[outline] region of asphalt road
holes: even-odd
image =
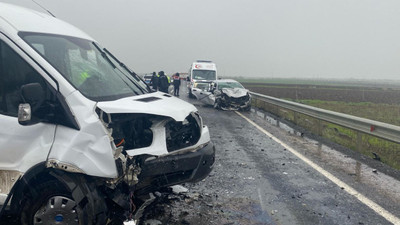
[[[292,129],[281,122],[278,127],[276,121],[265,113],[256,111],[246,112],[220,111],[204,105],[196,100],[187,98],[187,89],[182,85],[180,98],[193,103],[198,109],[211,133],[211,138],[217,149],[215,166],[209,177],[199,183],[183,185],[190,191],[188,193],[174,194],[164,190],[156,203],[149,207],[142,220],[142,224],[340,224],[400,224],[400,192],[399,171],[391,169],[379,162],[359,155],[353,152],[307,134],[299,128]],[[244,116],[255,123],[259,128],[247,121]],[[269,137],[265,132],[271,133],[274,137]]]
[[[192,103],[197,107],[210,131],[212,140],[216,147],[216,162],[210,175],[201,182],[182,185],[189,190],[185,193],[174,193],[169,189],[160,190],[154,203],[148,206],[140,223],[153,225],[166,224],[186,225],[229,224],[239,225],[260,224],[302,224],[306,225],[323,224],[357,225],[400,224],[400,171],[391,169],[380,162],[357,154],[352,151],[319,139],[298,128],[293,129],[280,121],[279,125],[274,118],[263,112],[256,111],[246,112],[220,111],[204,105],[197,100],[188,98],[186,88],[182,85],[180,98]]]

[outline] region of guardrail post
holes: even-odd
[[[357,151],[361,153],[362,152],[362,148],[363,144],[362,141],[362,134],[361,132],[357,132],[357,141],[356,145],[357,147]]]
[[[323,128],[322,125],[322,121],[319,119],[317,119],[317,134],[320,136],[322,136],[322,132]]]

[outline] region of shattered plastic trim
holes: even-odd
[[[77,173],[85,173],[81,169],[71,164],[61,162],[58,160],[53,159],[49,159],[46,164],[47,167],[52,168],[60,169],[68,172]]]

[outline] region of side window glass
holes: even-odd
[[[45,80],[23,59],[13,50],[6,44],[0,40],[0,113],[3,114],[17,117],[19,104],[22,102],[20,91],[21,86],[30,83],[39,83],[46,90]]]

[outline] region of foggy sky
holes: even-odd
[[[217,63],[219,76],[270,77],[324,78],[339,78],[400,79],[400,1],[396,0],[241,0],[96,0],[35,0],[52,12],[55,16],[76,26],[95,38],[102,46],[107,48],[136,72],[141,73],[164,70],[168,73],[187,72],[191,63],[198,59],[212,60]],[[0,0],[0,2],[8,2],[43,11],[30,0]]]

